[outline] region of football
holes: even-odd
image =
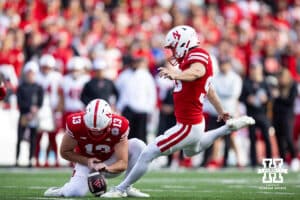
[[[88,175],[88,179],[87,179],[90,192],[95,196],[99,197],[100,196],[106,192],[107,188],[107,183],[105,178],[104,175],[99,172],[93,172]]]

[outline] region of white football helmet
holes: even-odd
[[[48,54],[43,54],[45,55],[42,55],[39,61],[41,67],[48,66],[46,67],[54,68],[56,64],[56,60],[55,59],[52,55]]]
[[[198,45],[199,41],[197,34],[194,28],[191,27],[186,25],[181,25],[173,28],[166,35],[164,47],[167,48],[171,49],[173,53],[173,55],[176,59],[180,59],[184,57],[189,49]]]
[[[110,105],[104,100],[102,99],[94,99],[96,100],[92,100],[86,107],[86,110],[84,115],[83,117],[85,125],[91,130],[94,131],[99,131],[103,130],[108,127],[111,123],[112,118],[111,117],[112,112],[111,109]]]
[[[85,64],[82,58],[78,56],[73,56],[75,57],[71,57],[68,61],[67,64],[67,69],[68,71],[77,70],[83,70],[85,65]]]

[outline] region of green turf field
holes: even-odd
[[[291,199],[300,200],[300,173],[292,173],[284,174],[284,183],[279,185],[280,188],[274,189],[266,189],[261,182],[262,175],[256,173],[256,171],[248,170],[241,171],[234,169],[212,172],[203,169],[190,171],[180,170],[176,172],[160,171],[150,172],[138,182],[135,186],[145,192],[150,193],[152,199],[168,199],[172,200],[179,199],[199,199],[204,200],[215,199],[240,200],[247,199],[260,200],[275,199],[286,200]],[[43,193],[49,186],[61,186],[68,180],[72,170],[70,169],[54,169],[48,170],[38,169],[0,169],[0,200],[11,199],[63,199],[61,198],[49,198],[43,197]],[[117,184],[122,178],[109,179],[109,186]],[[90,193],[84,198],[79,199],[96,199]]]

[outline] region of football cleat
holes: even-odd
[[[150,195],[146,193],[144,193],[137,189],[131,186],[128,188],[127,188],[126,192],[128,197],[135,197],[146,198],[150,197]]]
[[[247,116],[241,116],[243,117],[233,118],[226,121],[226,125],[228,126],[230,131],[233,132],[231,131],[236,131],[247,126],[255,124],[255,120],[251,117]]]
[[[121,192],[123,191],[119,190],[115,187],[114,187],[110,189],[111,190],[107,192],[100,196],[102,198],[120,198],[127,197],[127,193],[125,192]]]
[[[52,187],[48,189],[44,192],[44,196],[47,197],[61,197],[63,196],[61,190],[61,188],[57,187]]]
[[[292,159],[291,164],[290,166],[292,171],[295,172],[299,171],[300,167],[300,162],[297,158],[293,158],[295,159]]]

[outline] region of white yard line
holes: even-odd
[[[184,189],[184,188],[176,190],[175,190],[172,192],[177,193],[215,193],[215,190],[203,190],[199,189],[195,190],[191,190],[188,188]],[[143,189],[143,191],[148,192],[159,192],[164,193],[169,190],[163,189]],[[228,193],[233,191],[223,190],[218,190],[219,191],[217,192]]]
[[[66,200],[66,198],[61,197],[63,198],[55,197],[24,197],[21,199],[31,199],[46,200]],[[67,198],[67,200],[75,200],[77,199],[71,198]]]
[[[262,192],[257,192],[255,193],[262,194],[268,194],[275,195],[273,194],[284,195],[294,195],[297,193],[285,192],[276,192],[274,191],[266,192],[260,191]]]
[[[6,167],[8,168],[0,168],[0,174],[4,174],[13,173],[17,174],[20,173],[31,173],[36,174],[51,173],[55,174],[66,173],[72,173],[73,168],[69,167],[57,168],[29,168],[23,167],[25,168],[19,167],[21,168],[10,167]]]
[[[189,187],[181,185],[163,185],[162,188],[171,189],[196,189],[196,187],[194,186],[189,186]]]
[[[35,190],[46,189],[49,187],[41,186],[29,186],[27,187],[23,186],[19,187],[21,186],[5,185],[7,186],[0,186],[0,188],[9,189],[17,189],[15,188],[22,189],[28,189]]]
[[[31,189],[38,190],[41,189],[47,189],[50,187],[40,186],[30,186],[26,188]]]
[[[13,189],[18,188],[20,187],[7,185],[5,186],[0,186],[0,188],[9,189]]]
[[[227,183],[236,184],[242,184],[246,185],[258,183],[260,182],[255,179],[230,179],[210,178],[212,179],[204,178],[181,178],[180,181],[180,183],[211,183],[215,184],[218,183],[222,183],[229,184]],[[177,183],[179,182],[178,178],[154,178],[148,177],[144,179],[139,180],[142,182],[149,183],[153,183],[157,182],[162,183]]]

